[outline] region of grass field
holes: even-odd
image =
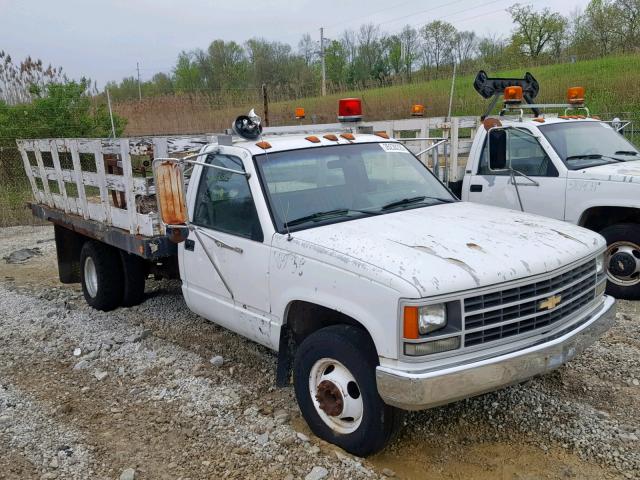
[[[542,86],[536,102],[563,102],[569,86],[583,85],[587,91],[587,103],[593,113],[607,118],[616,115],[629,118],[640,118],[640,55],[635,54],[574,63],[538,67],[530,70]],[[270,125],[285,125],[297,123],[292,116],[296,106],[306,108],[307,118],[302,123],[328,123],[336,121],[337,99],[355,95],[363,99],[365,120],[408,118],[411,104],[420,102],[426,106],[426,116],[443,116],[447,114],[451,80],[435,80],[433,81],[359,91],[349,91],[325,97],[312,97],[270,104]],[[254,106],[258,112],[262,111],[261,100],[225,108],[218,108],[208,105],[205,97],[171,96],[115,105],[116,111],[128,119],[126,135],[215,132],[229,127],[233,118]],[[472,85],[474,74],[457,77],[453,105],[453,115],[480,115],[486,107],[486,102],[474,90]],[[522,77],[526,69],[487,73],[493,76]]]

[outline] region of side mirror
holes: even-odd
[[[507,130],[500,128],[495,128],[488,131],[489,155],[489,169],[492,171],[503,171],[509,169],[509,164],[506,153],[507,135]]]
[[[177,229],[182,230],[187,228],[188,218],[184,185],[184,179],[182,166],[173,160],[163,159],[158,159],[153,162],[153,169],[155,184],[157,202],[161,219],[172,239],[181,241],[187,238],[183,235],[176,235],[175,230]]]

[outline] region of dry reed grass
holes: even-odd
[[[630,115],[635,117],[640,110],[640,90],[629,86],[640,85],[640,55],[629,55],[581,62],[538,67],[532,71],[541,84],[541,93],[537,100],[544,102],[564,101],[566,88],[573,85],[582,85],[587,88],[588,102],[592,112],[607,115]],[[295,107],[300,106],[305,108],[308,117],[302,123],[330,123],[336,121],[337,99],[349,96],[358,96],[363,99],[365,118],[370,120],[407,118],[412,102],[426,105],[426,116],[443,116],[447,114],[449,98],[450,80],[443,79],[425,82],[359,91],[348,91],[323,97],[319,96],[271,103],[269,107],[270,125],[289,125],[297,123],[293,116]],[[116,112],[128,119],[126,135],[174,134],[210,132],[218,132],[230,127],[232,119],[254,107],[262,113],[262,101],[257,94],[230,99],[232,105],[221,105],[220,98],[212,102],[210,97],[194,95],[150,98],[141,102],[121,103],[115,106]],[[453,106],[453,115],[478,115],[484,110],[486,102],[475,93],[472,86],[473,76],[467,76],[457,78]],[[500,72],[503,76],[523,76],[525,69]]]

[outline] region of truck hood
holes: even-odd
[[[613,181],[631,183],[640,183],[640,160],[610,164],[579,170],[570,170],[568,174],[568,179],[596,180],[597,181]]]
[[[560,221],[515,211],[466,202],[457,202],[353,220],[296,232],[292,243],[313,245],[314,255],[338,258],[346,264],[371,265],[371,271],[385,271],[408,282],[416,288],[419,297],[444,294],[478,288],[548,272],[577,261],[604,249],[606,244],[601,236],[588,230]]]

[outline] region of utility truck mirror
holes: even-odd
[[[505,129],[497,128],[493,128],[488,132],[489,154],[489,169],[492,171],[503,171],[509,169],[506,152],[507,136],[507,132]]]
[[[176,228],[187,227],[188,217],[187,213],[184,183],[183,168],[177,161],[168,159],[156,159],[153,164],[156,195],[160,216],[167,229]]]

